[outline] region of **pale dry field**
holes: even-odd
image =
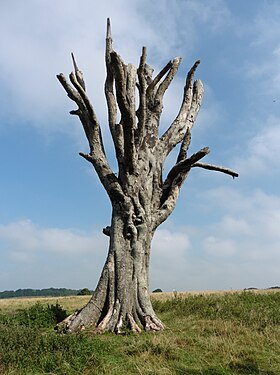
[[[89,300],[91,296],[76,296],[54,297],[25,297],[4,299],[0,299],[0,313],[5,313],[15,311],[22,309],[28,308],[35,304],[39,302],[40,303],[46,305],[54,305],[57,303],[69,312],[74,311],[84,306]]]
[[[248,290],[213,290],[196,291],[180,292],[172,292],[152,293],[151,295],[152,299],[163,301],[177,297],[178,298],[182,298],[194,295],[207,295],[216,294],[220,295],[231,294],[247,292],[250,292],[259,294],[279,292],[279,289],[252,289]]]
[[[4,299],[0,299],[0,313],[6,313],[16,311],[22,309],[28,308],[37,303],[48,305],[56,304],[57,303],[69,312],[73,312],[78,309],[84,306],[89,300],[91,296],[77,296],[55,297],[25,297]],[[151,296],[152,300],[156,300],[165,301],[176,297],[183,298],[194,295],[205,295],[218,294],[222,295],[227,294],[241,293],[245,291],[241,290],[220,290],[218,291],[202,291],[180,292],[170,292],[152,293]],[[279,289],[257,289],[246,291],[253,293],[273,293],[279,291]]]

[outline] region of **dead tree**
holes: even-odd
[[[66,319],[59,328],[69,332],[75,331],[91,325],[96,332],[110,331],[120,333],[123,327],[129,327],[133,332],[162,330],[164,326],[153,310],[149,294],[149,265],[151,242],[156,229],[167,219],[174,209],[181,188],[190,171],[195,167],[221,172],[236,178],[238,174],[233,171],[223,167],[202,163],[201,159],[209,153],[208,146],[189,156],[188,151],[191,140],[191,132],[202,102],[203,94],[203,86],[200,80],[193,81],[194,74],[200,62],[197,60],[187,75],[182,102],[177,116],[166,131],[161,136],[158,132],[163,105],[163,98],[176,73],[181,62],[181,58],[177,57],[170,61],[166,65],[157,75],[153,76],[153,70],[146,62],[146,48],[143,47],[138,68],[130,64],[126,65],[120,56],[113,50],[110,23],[108,18],[107,25],[106,48],[105,58],[107,73],[105,84],[105,93],[107,102],[109,127],[114,144],[118,168],[117,177],[113,172],[107,160],[103,144],[101,129],[93,107],[88,97],[84,80],[73,56],[74,71],[69,75],[70,83],[63,74],[56,75],[71,100],[77,104],[77,108],[69,113],[79,117],[89,144],[89,153],[79,153],[82,157],[92,164],[111,201],[112,207],[111,225],[102,230],[110,239],[107,259],[94,294],[86,306]],[[180,144],[177,160],[165,178],[163,178],[163,166],[167,157],[177,144]]]

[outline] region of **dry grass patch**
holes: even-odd
[[[84,306],[89,300],[91,296],[85,295],[87,296],[75,296],[53,297],[24,297],[20,298],[0,299],[0,313],[9,313],[28,308],[34,305],[39,302],[44,305],[53,304],[57,303],[60,305],[70,313]]]
[[[28,308],[37,303],[48,304],[58,304],[71,313],[76,310],[84,306],[89,300],[91,296],[87,295],[83,296],[74,296],[52,297],[23,297],[4,299],[0,299],[0,312],[7,313],[18,310]],[[202,291],[180,292],[168,292],[152,293],[151,296],[152,301],[166,301],[171,300],[175,298],[181,298],[185,299],[191,296],[197,296],[201,295],[205,296],[210,295],[222,295],[220,296],[231,294],[244,293],[244,290],[221,290],[217,291]],[[255,289],[247,292],[248,293],[261,294],[265,294],[276,293],[280,291],[276,289]]]
[[[258,294],[262,294],[279,293],[279,289],[254,289],[250,290],[220,290],[212,291],[214,290],[194,291],[188,291],[183,292],[179,291],[171,292],[162,292],[152,293],[151,296],[152,299],[158,301],[165,301],[176,298],[186,298],[190,296],[194,296],[201,295],[205,296],[210,295],[219,295],[236,294],[245,293],[243,292]]]

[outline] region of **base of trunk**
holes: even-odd
[[[92,327],[92,333],[101,334],[105,332],[112,332],[118,334],[123,334],[129,331],[136,333],[141,333],[143,330],[153,332],[164,330],[164,325],[156,315],[151,316],[151,315],[134,316],[130,313],[128,313],[124,316],[118,313],[119,308],[111,308],[103,319],[99,322],[95,323],[92,321],[88,324],[88,312],[86,312],[87,306],[84,307],[84,308],[69,316],[56,326],[55,329],[60,333],[69,333],[81,331]]]
[[[112,332],[119,334],[123,333],[129,330],[135,333],[140,333],[142,330],[147,331],[159,331],[164,329],[164,325],[156,315],[153,309],[147,287],[141,278],[131,277],[117,279],[112,264],[112,257],[109,255],[97,287],[92,297],[86,306],[69,316],[56,326],[57,331],[63,333],[79,331],[91,327],[95,333]]]
[[[142,330],[149,331],[159,331],[164,328],[163,323],[157,317],[153,309],[150,299],[148,282],[150,248],[153,232],[150,221],[145,220],[143,215],[139,215],[140,209],[137,204],[130,203],[124,210],[117,206],[113,210],[111,226],[108,234],[110,238],[110,242],[108,256],[95,292],[87,305],[67,318],[57,326],[57,330],[64,332],[69,332],[78,331],[90,327],[94,327],[95,332],[100,333],[107,331],[121,333],[128,329],[134,332],[138,333]],[[137,205],[138,210],[134,209]]]

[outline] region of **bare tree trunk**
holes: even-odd
[[[128,219],[123,211],[117,206],[113,211],[111,227],[110,228],[110,244],[108,256],[105,264],[96,290],[88,304],[82,309],[74,314],[65,321],[62,328],[70,332],[88,326],[94,326],[97,332],[109,331],[120,333],[123,327],[127,327],[136,332],[141,332],[142,327],[146,330],[159,330],[163,329],[163,324],[157,317],[151,304],[149,292],[149,270],[150,248],[153,232],[148,226],[150,223],[134,220],[134,224],[127,226]]]
[[[149,297],[149,266],[151,242],[156,229],[174,210],[181,187],[192,168],[197,167],[221,172],[235,177],[239,176],[235,172],[223,167],[201,163],[200,160],[209,153],[208,146],[188,157],[188,151],[191,139],[191,131],[200,108],[203,96],[203,86],[200,80],[193,82],[193,78],[200,61],[195,63],[187,75],[182,103],[177,116],[163,135],[159,136],[158,131],[163,104],[163,97],[178,69],[182,59],[178,57],[168,62],[164,68],[153,78],[153,70],[146,62],[146,48],[143,47],[138,70],[131,64],[126,65],[118,54],[113,50],[110,23],[108,19],[105,57],[107,72],[105,84],[105,92],[108,110],[108,120],[112,138],[114,143],[119,170],[118,177],[112,172],[105,153],[100,126],[87,94],[83,76],[77,65],[73,55],[74,71],[69,76],[72,86],[61,73],[57,77],[70,98],[79,108],[69,113],[79,116],[89,143],[89,154],[79,154],[92,164],[111,201],[113,207],[111,226],[103,229],[103,233],[110,237],[110,245],[107,259],[95,292],[87,305],[66,319],[59,325],[59,329],[70,332],[89,326],[95,327],[96,332],[110,331],[120,333],[123,327],[128,327],[136,333],[142,329],[158,331],[164,328],[163,324],[156,316]],[[167,157],[174,147],[181,144],[176,162],[163,181],[163,166]],[[139,105],[136,110],[136,92],[138,92]],[[116,122],[118,109],[120,113],[120,121]]]

